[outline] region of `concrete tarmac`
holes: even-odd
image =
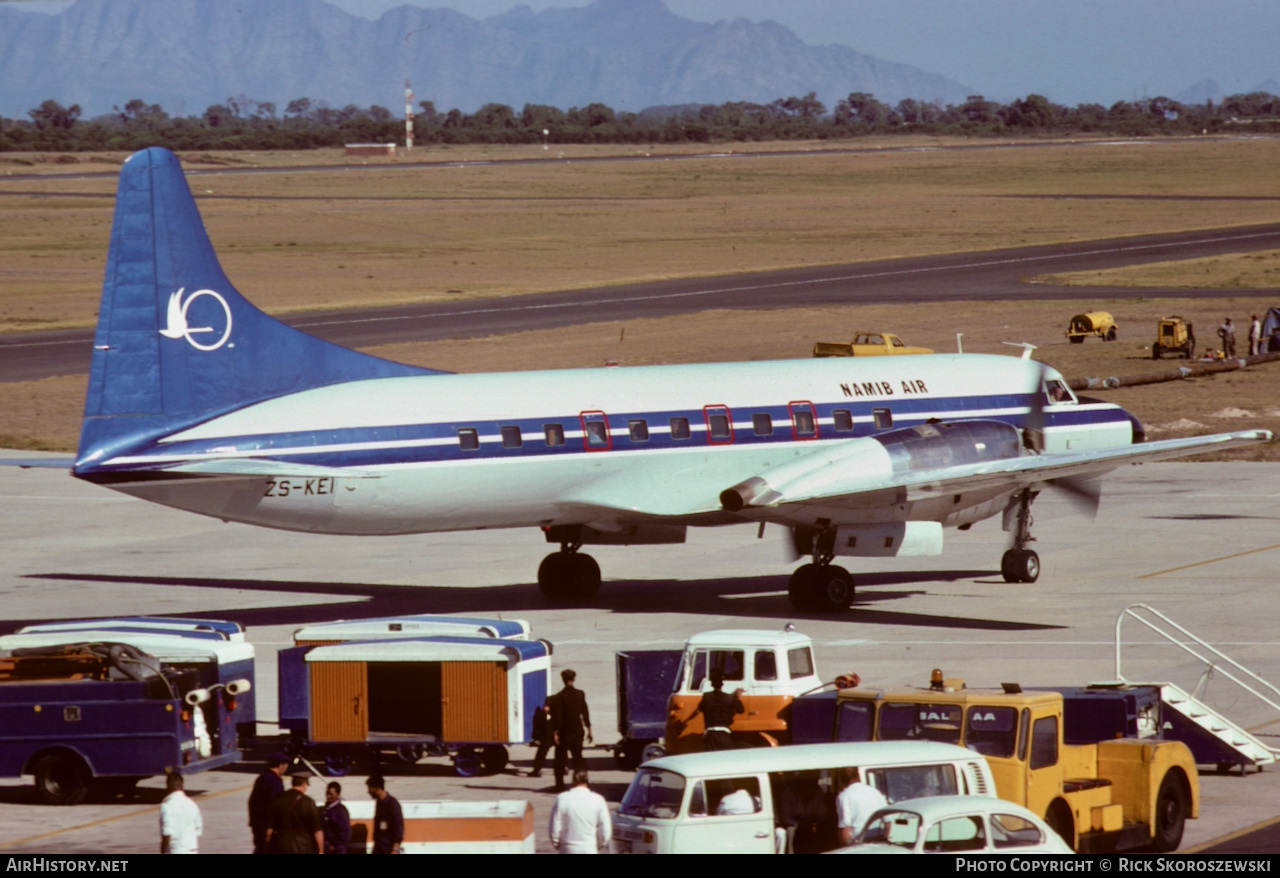
[[[685,546],[592,547],[606,580],[593,606],[548,605],[533,583],[537,564],[549,548],[535,530],[374,538],[315,537],[228,524],[144,503],[50,470],[0,469],[0,628],[7,631],[36,621],[136,614],[186,614],[241,621],[258,650],[257,692],[261,720],[275,720],[275,650],[289,644],[291,632],[306,623],[402,613],[448,613],[528,619],[536,635],[555,643],[554,670],[572,667],[589,698],[597,746],[617,741],[613,652],[626,648],[676,648],[692,633],[721,628],[777,628],[790,621],[815,640],[819,673],[825,678],[854,669],[868,685],[925,684],[934,666],[973,685],[1074,685],[1115,678],[1116,617],[1128,604],[1149,604],[1267,679],[1280,682],[1280,606],[1272,592],[1280,562],[1280,465],[1260,463],[1164,463],[1126,467],[1107,479],[1097,520],[1080,515],[1056,492],[1044,492],[1033,508],[1043,573],[1035,585],[1006,585],[998,573],[1006,538],[995,519],[964,533],[948,530],[946,554],[936,558],[846,559],[859,587],[854,609],[837,617],[797,614],[787,604],[783,530],[769,527],[760,541],[753,526],[692,531]],[[0,851],[7,853],[124,853],[157,851],[160,781],[145,781],[136,800],[62,808],[36,806],[30,778],[0,780]],[[1201,772],[1202,816],[1188,823],[1182,849],[1280,851],[1240,832],[1280,817],[1280,767],[1254,774]],[[525,778],[532,749],[513,748],[513,765],[497,776],[457,779],[444,759],[385,768],[389,788],[400,800],[525,798],[536,806],[539,850],[545,850],[550,777]],[[194,775],[188,782],[204,814],[203,852],[249,852],[246,803],[256,766]],[[1173,681],[1190,690],[1204,665],[1130,620],[1124,624],[1123,674],[1134,681]],[[1280,748],[1280,715],[1218,675],[1208,685],[1208,702]],[[594,786],[615,804],[632,776],[614,766],[607,747],[588,751]],[[365,797],[362,775],[342,779],[349,799]]]

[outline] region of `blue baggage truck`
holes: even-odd
[[[67,806],[84,801],[90,794],[106,798],[129,793],[142,778],[169,773],[191,774],[240,761],[239,737],[252,732],[256,718],[252,685],[254,652],[250,644],[229,639],[235,633],[207,626],[186,628],[137,620],[109,620],[48,630],[38,625],[0,639],[0,777],[34,776],[38,801]]]
[[[666,754],[661,742],[665,732],[669,699],[683,652],[678,650],[628,650],[615,653],[618,730],[622,738],[614,747],[615,761],[624,769],[633,770],[644,762]]]

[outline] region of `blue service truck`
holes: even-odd
[[[128,794],[142,778],[172,773],[187,775],[240,761],[239,737],[253,732],[257,713],[252,690],[254,652],[236,623],[138,617],[32,626],[0,639],[0,777],[34,776],[37,799],[47,805],[75,805],[92,795],[105,798]]]

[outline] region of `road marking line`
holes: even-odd
[[[1280,822],[1280,815],[1245,828],[1184,850],[1179,851],[1180,854],[1194,854],[1202,852],[1211,847],[1229,842],[1254,832],[1263,830]]]
[[[1136,578],[1140,580],[1154,578],[1168,574],[1242,557],[1271,550],[1280,549],[1280,544],[1255,549],[1220,557],[1144,575]]]
[[[0,850],[34,842],[79,830],[91,828],[130,818],[158,813],[161,807],[157,805],[140,810],[105,818],[88,823],[56,830],[49,832],[0,844]],[[197,801],[209,800],[234,793],[241,793],[252,788],[252,784],[211,794],[202,794],[192,798]]]

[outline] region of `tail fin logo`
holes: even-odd
[[[159,331],[165,338],[176,339],[185,338],[193,347],[201,351],[214,351],[226,345],[232,330],[232,315],[230,307],[221,294],[209,289],[198,290],[183,299],[185,288],[181,288],[170,295],[167,311],[167,326]],[[220,335],[214,326],[191,327],[189,320],[189,313],[193,304],[203,297],[207,297],[216,301],[220,306],[225,319],[225,326]],[[207,305],[197,310],[198,314],[206,319],[218,316],[212,306]],[[211,343],[196,339],[196,335],[217,335],[217,340]]]

